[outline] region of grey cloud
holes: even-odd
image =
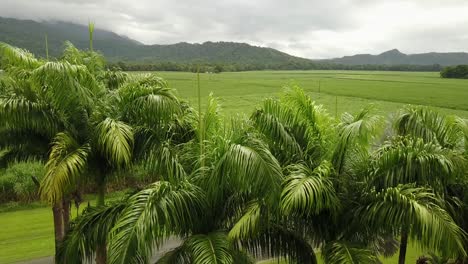
[[[353,0],[320,1],[314,0],[229,0],[207,1],[183,0],[179,1],[167,0],[45,0],[38,1],[24,0],[0,0],[0,15],[25,19],[48,20],[61,20],[84,24],[90,20],[95,22],[97,27],[114,31],[148,44],[164,44],[184,41],[189,42],[220,41],[241,41],[263,46],[269,46],[299,56],[314,58],[336,57],[356,53],[379,53],[388,48],[398,48],[403,51],[418,52],[418,51],[459,49],[464,46],[468,47],[468,29],[459,26],[454,31],[453,18],[449,21],[439,21],[438,30],[428,30],[424,23],[430,21],[439,8],[452,8],[468,11],[468,3],[463,0],[448,0],[443,2],[435,0],[397,0],[393,1]],[[404,13],[415,12],[420,13],[424,15],[414,22],[412,16]],[[456,23],[467,23],[462,11],[453,15],[461,17]],[[438,41],[429,41],[436,36]],[[434,27],[434,23],[430,23],[429,29]]]

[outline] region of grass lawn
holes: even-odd
[[[2,229],[0,233],[0,263],[11,263],[54,255],[54,237],[52,211],[51,207],[43,204],[35,203],[30,206],[16,206],[17,209],[8,207],[6,205],[0,206],[0,225]],[[109,194],[107,199],[111,200],[122,196],[124,192],[117,192]],[[95,197],[91,195],[84,198],[88,201],[90,201],[91,205],[95,204]],[[76,217],[76,209],[72,205],[72,217]],[[79,207],[81,212],[87,205],[86,201]]]

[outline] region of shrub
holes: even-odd
[[[468,65],[456,65],[458,66],[445,67],[440,73],[442,78],[451,78],[468,79]]]
[[[44,172],[44,167],[43,163],[36,161],[25,161],[10,164],[6,169],[0,171],[0,202],[13,201],[29,202],[38,199],[38,184],[42,179]]]

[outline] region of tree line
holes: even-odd
[[[174,62],[145,63],[139,62],[126,62],[121,61],[109,63],[109,68],[117,67],[125,71],[171,71],[192,72],[196,72],[199,70],[202,72],[210,72],[214,73],[225,72],[255,71],[262,70],[364,70],[387,71],[421,71],[428,72],[432,71],[437,72],[441,71],[442,66],[438,64],[430,65],[376,65],[372,64],[364,65],[353,65],[326,63],[311,62],[299,62],[293,61],[286,63],[264,64],[266,63],[208,63],[203,61],[190,63]]]
[[[280,257],[291,263],[317,263],[318,251],[325,263],[379,263],[379,257],[399,254],[399,263],[405,263],[406,251],[409,242],[415,243],[425,250],[455,263],[466,263],[468,246],[468,186],[467,182],[468,120],[422,107],[408,106],[387,118],[375,114],[370,106],[356,113],[344,113],[341,118],[334,118],[299,87],[287,87],[281,97],[267,99],[247,117],[223,117],[215,96],[209,96],[206,106],[193,106],[177,97],[166,81],[153,74],[133,74],[107,69],[102,56],[92,50],[80,51],[69,42],[59,60],[38,59],[26,51],[1,43],[0,54],[5,73],[0,84],[0,146],[7,166],[19,160],[35,159],[44,161],[44,175],[39,184],[40,197],[52,206],[56,245],[55,263],[86,263],[94,258],[97,263],[149,263],[156,251],[170,238],[177,237],[181,243],[161,257],[156,263],[254,263],[258,258]],[[143,187],[133,186],[135,190],[116,201],[105,201],[109,177],[132,172],[139,165],[158,176],[155,181]],[[74,194],[85,184],[92,184],[98,196],[97,205],[89,207],[76,219],[70,220],[70,204],[75,198]],[[430,255],[421,257],[420,263],[430,263]]]

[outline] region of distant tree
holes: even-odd
[[[451,78],[468,79],[468,65],[456,65],[458,66],[453,66],[445,67],[440,73],[441,77],[444,78]]]
[[[214,66],[213,71],[215,73],[222,73],[220,72],[224,71],[223,66],[218,64],[219,65]]]

